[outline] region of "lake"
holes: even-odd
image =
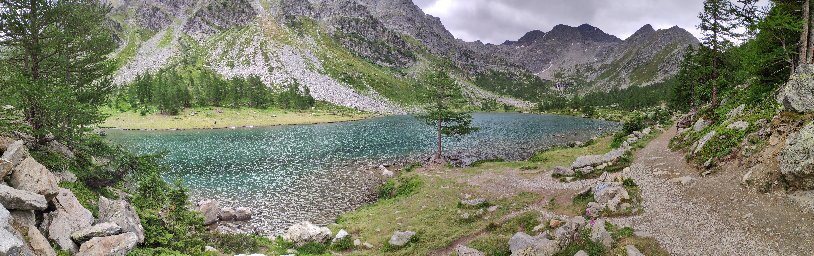
[[[435,149],[435,129],[410,116],[388,116],[359,121],[328,124],[284,126],[244,129],[171,131],[107,131],[109,139],[137,153],[167,153],[164,162],[172,168],[163,177],[169,181],[180,179],[189,187],[192,199],[215,199],[221,201],[221,206],[251,207],[255,215],[250,224],[264,234],[278,234],[292,224],[306,220],[322,225],[332,223],[339,214],[356,208],[375,199],[376,188],[380,182],[373,174],[372,167],[388,163],[420,160],[432,155]],[[444,138],[445,150],[453,154],[492,159],[520,160],[539,150],[574,141],[581,141],[619,129],[619,124],[612,122],[561,116],[508,113],[474,113],[473,124],[481,129],[476,132],[456,139]]]

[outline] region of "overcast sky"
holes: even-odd
[[[696,27],[699,22],[697,17],[702,8],[703,0],[412,0],[427,13],[440,18],[447,29],[458,38],[468,41],[480,40],[487,43],[501,43],[507,40],[516,40],[527,32],[536,29],[549,32],[554,25],[563,24],[575,26],[588,23],[624,40],[645,24],[650,24],[656,29],[665,29],[676,25],[689,31],[699,38],[700,34]]]

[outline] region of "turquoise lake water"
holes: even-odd
[[[181,179],[190,188],[192,199],[218,199],[223,206],[252,207],[256,213],[250,224],[265,234],[277,234],[293,223],[305,220],[324,225],[333,222],[336,216],[375,199],[376,188],[380,181],[375,178],[370,167],[397,161],[408,161],[426,158],[434,152],[435,134],[433,128],[410,116],[390,116],[359,121],[329,124],[285,126],[247,129],[172,131],[107,131],[108,138],[138,153],[166,153],[165,161],[172,169],[163,176],[168,180]],[[522,159],[541,149],[574,141],[584,141],[592,137],[619,129],[619,124],[612,122],[560,116],[505,113],[476,113],[472,123],[481,130],[458,139],[445,139],[445,150],[450,153],[485,158]]]

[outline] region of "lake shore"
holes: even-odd
[[[239,109],[223,108],[190,108],[174,116],[164,115],[153,113],[142,115],[136,112],[123,112],[111,111],[110,116],[99,127],[106,129],[137,130],[153,131],[158,130],[195,130],[241,128],[266,127],[274,126],[333,123],[362,120],[377,116],[373,114],[361,112],[352,113],[345,111],[340,112],[324,110],[317,110],[297,112],[275,109],[263,109],[243,108]]]

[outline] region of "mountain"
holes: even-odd
[[[414,110],[429,100],[423,95],[427,90],[422,78],[428,71],[446,65],[451,75],[463,85],[463,95],[475,105],[492,100],[513,106],[528,107],[542,95],[550,92],[554,72],[584,75],[581,80],[594,82],[585,88],[593,88],[600,83],[606,87],[625,87],[634,82],[653,83],[676,72],[672,62],[681,56],[681,46],[692,42],[678,28],[662,31],[642,31],[624,41],[589,25],[574,27],[559,25],[549,32],[533,31],[518,40],[496,45],[462,41],[454,37],[437,18],[426,14],[409,0],[106,0],[114,8],[109,16],[121,46],[114,55],[119,68],[114,79],[117,84],[125,85],[141,74],[169,69],[179,72],[193,73],[200,69],[210,69],[226,78],[257,75],[270,87],[279,89],[291,84],[305,85],[316,99],[367,111],[394,113]],[[677,50],[664,52],[671,46]]]
[[[517,41],[508,41],[500,45],[490,45],[486,47],[475,47],[483,52],[493,52],[504,56],[513,63],[520,65],[542,78],[550,80],[568,80],[580,87],[582,91],[599,90],[607,90],[632,86],[644,86],[660,82],[674,75],[678,69],[678,65],[688,46],[700,44],[692,34],[678,27],[655,31],[651,25],[646,25],[624,41],[593,26],[585,24],[577,27],[557,25],[549,32],[531,31]]]

